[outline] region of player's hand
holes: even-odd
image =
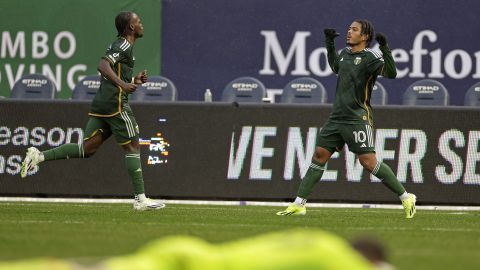
[[[129,83],[123,83],[122,87],[121,85],[122,90],[128,93],[132,93],[135,92],[137,88],[137,84]]]
[[[387,42],[387,40],[386,36],[382,33],[377,33],[375,39],[379,44],[381,46],[386,46]]]
[[[330,28],[326,28],[325,27],[324,32],[326,39],[330,39],[332,40],[339,36],[340,34],[335,31],[337,30]]]
[[[144,70],[141,72],[137,74],[139,75],[135,76],[134,81],[135,84],[142,84],[146,82],[147,82],[148,78],[147,70]]]

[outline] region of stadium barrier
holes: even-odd
[[[288,200],[294,197],[302,175],[306,172],[314,149],[316,135],[331,110],[329,105],[320,106],[267,104],[247,104],[178,102],[155,104],[132,104],[140,128],[143,168],[147,192],[150,196],[171,199],[255,200],[275,201]],[[0,196],[67,197],[130,197],[132,190],[124,164],[124,154],[111,138],[89,161],[74,159],[43,163],[41,168],[25,179],[19,178],[20,165],[27,147],[33,145],[43,150],[69,142],[77,143],[82,141],[83,135],[82,129],[87,121],[88,103],[72,101],[50,101],[40,102],[0,100]],[[417,194],[421,203],[430,204],[480,205],[480,130],[479,109],[453,106],[447,110],[437,107],[416,107],[391,106],[374,109],[377,157],[391,166],[408,190]],[[363,202],[396,203],[398,199],[375,178],[366,172],[351,152],[343,151],[331,158],[323,178],[312,193],[311,200],[319,202]]]

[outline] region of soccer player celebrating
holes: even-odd
[[[374,148],[374,135],[372,112],[370,104],[370,96],[378,74],[391,79],[396,78],[396,67],[384,34],[378,33],[375,38],[384,57],[369,48],[371,42],[374,35],[373,25],[368,21],[359,19],[352,22],[348,29],[346,42],[348,46],[337,55],[334,43],[334,39],[339,35],[335,29],[324,29],[329,64],[332,70],[338,75],[335,100],[331,114],[318,135],[315,152],[310,166],[301,183],[295,200],[286,210],[278,212],[277,215],[306,215],[306,209],[305,204],[315,185],[321,178],[327,162],[335,151],[340,151],[346,142],[350,151],[357,155],[362,166],[381,180],[384,185],[399,196],[406,213],[406,218],[413,218],[415,214],[416,196],[406,191],[387,164],[377,161]]]
[[[139,129],[132,111],[128,103],[128,95],[134,92],[139,84],[145,83],[149,79],[145,70],[132,77],[134,65],[133,46],[137,39],[143,37],[144,31],[143,25],[138,15],[132,12],[120,12],[115,19],[115,25],[118,32],[118,37],[109,47],[99,63],[98,70],[102,74],[101,85],[93,100],[88,122],[84,131],[85,136],[82,144],[67,144],[42,152],[34,147],[29,147],[21,168],[21,177],[26,177],[29,170],[41,162],[46,161],[73,158],[87,158],[93,155],[104,141],[113,134],[117,143],[125,150],[125,161],[128,172],[133,184],[135,197],[133,206],[135,210],[148,210],[164,208],[164,204],[151,200],[145,196],[143,177],[140,158]]]

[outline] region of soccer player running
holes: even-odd
[[[133,184],[134,194],[134,202],[133,206],[135,210],[150,210],[164,208],[164,204],[151,200],[145,196],[143,176],[140,159],[139,130],[137,123],[128,102],[128,95],[134,92],[140,84],[145,83],[148,78],[146,70],[132,78],[134,65],[133,45],[137,39],[143,37],[144,31],[143,25],[138,15],[132,12],[121,12],[115,18],[115,25],[118,32],[117,38],[109,47],[99,63],[98,70],[102,75],[100,87],[92,102],[89,118],[84,131],[84,141],[80,144],[65,144],[56,148],[41,152],[34,147],[29,147],[21,168],[21,177],[26,177],[28,172],[41,162],[55,160],[73,158],[87,158],[93,155],[101,145],[105,141],[113,134],[117,143],[125,150],[125,162],[128,172]]]
[[[384,185],[399,196],[406,213],[406,218],[413,218],[416,211],[415,207],[416,199],[415,194],[407,193],[391,169],[387,164],[377,161],[374,146],[374,133],[372,111],[370,104],[370,96],[378,74],[391,79],[396,78],[396,67],[384,34],[378,33],[375,38],[384,57],[369,48],[371,42],[374,35],[373,25],[367,20],[360,19],[352,22],[348,29],[346,42],[348,46],[337,55],[334,43],[334,39],[339,35],[335,29],[324,29],[329,64],[332,70],[338,75],[335,100],[331,114],[318,135],[315,152],[310,165],[299,187],[295,201],[285,210],[277,213],[277,215],[306,215],[306,209],[305,204],[315,185],[321,178],[327,162],[335,151],[340,151],[346,142],[349,150],[356,154],[363,167],[381,180]]]

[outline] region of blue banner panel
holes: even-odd
[[[290,200],[295,196],[302,177],[308,168],[314,149],[317,135],[331,110],[331,106],[244,105],[237,106],[225,103],[187,103],[131,104],[140,127],[141,156],[147,194],[156,197],[182,199],[259,200]],[[123,151],[111,137],[93,157],[86,160],[74,159],[44,162],[25,179],[20,179],[20,165],[28,147],[34,146],[43,151],[68,142],[81,143],[89,107],[88,103],[60,101],[44,103],[0,101],[0,195],[16,196],[132,197],[132,187],[125,167]],[[377,158],[389,165],[409,192],[415,193],[422,204],[437,204],[480,205],[480,123],[478,109],[462,108],[447,110],[390,106],[376,110],[375,146]],[[333,155],[321,180],[311,195],[311,201],[332,202],[375,202],[398,203],[398,197],[362,167],[355,155],[346,149]],[[359,141],[367,137],[359,135]]]
[[[180,100],[201,100],[206,88],[212,89],[214,100],[219,100],[223,89],[229,81],[242,76],[255,76],[270,89],[281,89],[290,81],[296,78],[306,76],[315,78],[325,85],[328,93],[328,104],[334,101],[336,77],[327,65],[323,28],[335,28],[341,35],[336,41],[337,50],[345,47],[346,30],[355,18],[366,18],[373,23],[376,31],[385,33],[397,64],[398,76],[394,81],[379,77],[379,82],[386,87],[389,97],[388,104],[401,104],[404,91],[413,82],[427,78],[437,80],[444,84],[450,93],[450,105],[463,105],[466,90],[480,79],[480,47],[473,37],[477,31],[478,13],[480,2],[471,0],[461,1],[448,0],[442,1],[428,0],[400,1],[388,0],[384,1],[368,0],[357,1],[347,0],[330,1],[306,0],[299,1],[283,0],[243,0],[239,1],[223,0],[163,1],[163,13],[162,74],[172,80],[178,87]],[[282,92],[271,90],[270,95]],[[374,49],[377,44],[373,42]]]

